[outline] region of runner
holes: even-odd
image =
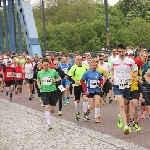
[[[56,71],[57,70],[51,69],[49,69],[49,60],[45,58],[44,58],[42,62],[43,66],[43,70],[39,71],[37,75],[37,83],[39,88],[41,92],[41,98],[45,107],[45,114],[46,122],[48,125],[48,130],[52,129],[50,118],[50,111],[54,111],[54,106],[56,106],[57,98],[57,94],[56,90],[57,90],[56,86],[56,82],[59,82],[61,79]]]
[[[138,103],[140,95],[139,86],[139,84],[143,83],[142,82],[141,77],[142,79],[142,74],[141,69],[139,65],[137,65],[138,67],[138,76],[131,81],[131,87],[130,92],[131,90],[130,97],[130,115],[131,119],[130,123],[131,122],[133,121],[133,125],[134,129],[138,132],[142,130],[141,129],[138,122]],[[129,58],[134,59],[134,52],[131,46],[129,46],[125,49],[127,50],[127,54],[126,54]],[[132,77],[134,76],[134,72],[133,70],[130,74],[131,78]]]
[[[6,67],[3,63],[2,58],[0,58],[0,84],[1,92],[3,92],[4,84],[3,73],[3,69]]]
[[[103,88],[104,96],[103,94],[104,104],[106,104],[106,96],[109,95],[109,103],[111,103],[113,101],[112,96],[112,85],[109,79],[107,78],[106,82],[104,84]],[[101,56],[100,54],[99,58],[100,62],[99,60],[99,67],[100,65],[103,69],[104,67],[104,69],[107,73],[107,75],[109,75],[110,69],[111,69],[109,64],[105,62],[104,61],[104,57],[106,56]]]
[[[142,59],[145,59],[145,62],[142,68],[143,83],[142,87],[143,97],[145,99],[145,103],[148,115],[148,120],[150,120],[150,75],[149,77],[150,73],[150,61],[148,61],[148,55],[146,52],[142,54]]]
[[[84,74],[81,80],[82,87],[85,93],[88,97],[89,108],[92,110],[95,106],[95,122],[98,123],[100,122],[98,118],[98,116],[100,112],[100,85],[103,85],[103,80],[102,76],[100,72],[95,69],[97,69],[96,62],[93,60],[92,59],[91,65],[91,69],[90,69],[86,72]]]
[[[80,121],[80,113],[79,106],[81,95],[82,94],[83,94],[82,86],[81,85],[80,81],[84,73],[89,69],[86,65],[82,64],[82,56],[76,56],[75,61],[75,63],[69,71],[68,76],[68,78],[72,83],[74,87],[75,102],[76,116],[76,120],[79,121]],[[88,121],[89,120],[90,120],[88,116],[88,105],[87,98],[84,94],[83,99],[83,105],[84,115],[84,119]]]
[[[6,92],[10,93],[10,97],[9,101],[12,102],[12,96],[14,84],[14,77],[15,69],[10,66],[12,65],[11,61],[7,61],[7,65],[3,70],[3,75],[6,87]]]
[[[17,88],[17,90],[19,98],[21,98],[22,89],[23,81],[23,67],[21,65],[20,60],[17,60],[16,62],[16,66],[14,67],[15,71],[15,81]]]
[[[24,63],[24,69],[23,67],[24,71],[26,84],[29,97],[29,100],[32,100],[33,96],[32,94],[33,84],[33,70],[34,66],[30,59],[30,56],[27,56],[26,61],[25,65]]]
[[[61,84],[61,80],[58,82],[56,82],[57,92],[58,99],[59,103],[59,108],[58,115],[61,116],[62,116],[62,110],[61,112],[62,108],[62,95],[63,89],[62,91],[60,90],[64,88],[60,87],[63,86]],[[61,78],[62,80],[65,76],[65,73],[60,69],[58,68],[59,64],[59,62],[55,60],[53,61],[54,67],[54,68],[58,73],[58,74]]]
[[[120,113],[120,115],[122,119],[124,126],[124,134],[128,135],[130,132],[130,126],[128,126],[129,122],[129,106],[130,92],[130,75],[131,71],[134,71],[134,74],[132,78],[131,79],[134,79],[138,74],[137,70],[137,66],[134,61],[134,60],[125,56],[126,52],[125,47],[123,44],[119,44],[118,46],[117,44],[118,56],[119,54],[118,58],[112,60],[112,73],[113,79],[112,77],[111,81],[114,85],[113,88],[114,94],[119,105]],[[119,118],[118,121],[120,121]]]
[[[69,64],[67,62],[67,57],[63,56],[61,60],[61,63],[59,64],[59,68],[64,71],[64,72],[66,75],[64,79],[62,80],[62,84],[66,90],[63,92],[63,101],[64,105],[69,104],[70,95],[69,97],[70,93],[70,86],[71,82],[67,79],[68,70],[69,68]]]

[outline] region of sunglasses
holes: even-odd
[[[99,59],[102,60],[104,59]]]
[[[76,59],[79,60],[83,60],[81,59]]]
[[[60,65],[58,64],[53,64],[56,65]]]

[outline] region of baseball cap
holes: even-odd
[[[29,56],[28,55],[26,59],[30,59],[32,57]]]

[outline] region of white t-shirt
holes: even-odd
[[[89,66],[89,65],[87,60],[83,61],[82,60],[82,64],[87,65],[85,66]]]
[[[7,59],[6,58],[3,60],[3,64],[6,65],[7,65],[7,62],[10,61],[12,62],[12,59],[11,58]]]
[[[108,73],[110,69],[110,67],[108,63],[106,62],[102,63],[104,64],[99,64],[99,66],[103,67],[106,71]]]
[[[25,74],[25,78],[30,79],[34,78],[33,77],[33,67],[34,67],[32,63],[28,63],[30,64],[25,63],[24,66]]]
[[[122,60],[118,58],[112,60],[112,67],[114,70],[114,85],[120,85],[120,81],[121,82],[127,81],[125,82],[128,83],[128,88],[130,85],[130,75],[131,71],[135,71],[139,69],[138,68],[133,59],[127,57],[126,56],[124,60]],[[126,83],[121,83],[124,84]]]

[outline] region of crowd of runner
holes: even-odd
[[[117,117],[118,119],[118,128],[124,128],[124,134],[128,135],[131,131],[131,125],[137,132],[141,131],[141,127],[139,125],[139,119],[144,119],[146,111],[150,122],[150,65],[148,53],[144,50],[141,49],[135,52],[135,50],[130,46],[125,47],[123,44],[118,44],[112,51],[112,56],[108,57],[108,55],[103,53],[93,58],[89,53],[81,56],[74,52],[74,58],[68,57],[66,53],[62,52],[60,56],[55,56],[48,54],[43,58],[39,58],[36,53],[33,58],[27,54],[6,54],[0,55],[0,84],[1,92],[6,92],[6,96],[8,96],[11,103],[13,100],[13,92],[17,93],[19,98],[21,98],[23,85],[26,85],[29,100],[33,100],[35,92],[37,92],[41,107],[45,107],[45,114],[46,122],[48,125],[48,130],[52,129],[50,115],[55,112],[55,107],[58,101],[59,110],[58,115],[62,116],[62,105],[66,106],[70,101],[70,97],[74,97],[74,102],[76,114],[75,119],[80,122],[80,112],[84,110],[84,114],[83,118],[87,121],[90,121],[90,114],[94,108],[95,118],[94,117],[95,123],[99,123],[101,115],[100,110],[102,106],[106,104],[106,97],[108,97],[110,103],[115,100],[118,104],[120,112]],[[83,110],[80,110],[81,99],[83,104]],[[139,117],[138,108],[140,108],[141,115]]]

